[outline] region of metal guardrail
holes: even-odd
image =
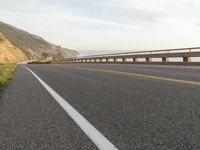
[[[162,58],[162,61],[159,63],[165,64],[167,63],[168,64],[173,62],[170,62],[169,58],[174,58],[179,57],[183,58],[183,62],[180,63],[185,64],[185,63],[190,64],[195,63],[193,62],[192,61],[192,57],[200,57],[200,47],[191,47],[190,48],[186,48],[168,49],[160,50],[140,51],[131,52],[119,53],[106,54],[98,55],[93,55],[78,57],[61,60],[53,62],[51,63],[142,63],[137,59],[141,58],[145,58],[146,59],[146,63],[158,63],[152,61],[152,58]],[[200,65],[200,61],[199,60],[198,65]],[[131,58],[131,62],[130,60]]]
[[[94,58],[103,57],[118,56],[133,55],[139,55],[150,54],[148,55],[157,54],[162,54],[167,53],[165,54],[172,53],[177,53],[186,52],[184,53],[189,52],[194,52],[194,50],[199,50],[200,53],[200,47],[193,47],[189,48],[183,48],[171,49],[157,50],[141,51],[130,52],[120,53],[105,54],[99,55],[93,55],[78,57],[74,59],[85,58]]]

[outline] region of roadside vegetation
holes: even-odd
[[[15,70],[16,69],[16,65],[15,64],[3,65],[0,64],[0,96],[3,90],[7,84],[12,75],[12,74]]]

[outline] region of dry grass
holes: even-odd
[[[16,65],[14,64],[11,64],[7,65],[0,65],[0,87],[1,89],[7,84],[9,79],[11,78],[12,74],[15,70],[16,69]]]

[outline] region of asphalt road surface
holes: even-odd
[[[49,64],[47,65],[33,65],[19,66],[0,101],[0,149],[5,150],[63,150],[67,149],[72,150],[108,149],[135,150],[200,150],[200,67],[155,66],[150,65],[100,64]]]

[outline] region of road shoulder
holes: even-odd
[[[20,67],[16,72],[13,79],[0,100],[0,149],[93,149],[97,148],[94,145],[81,130],[62,109],[33,76],[24,68]]]

